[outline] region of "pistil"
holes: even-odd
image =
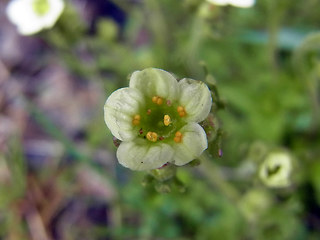
[[[171,124],[171,119],[169,115],[165,115],[164,118],[164,124],[165,126],[169,126],[170,122]]]
[[[152,142],[156,142],[158,138],[158,137],[157,133],[153,132],[148,132],[146,136],[148,140]]]

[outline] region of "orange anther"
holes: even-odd
[[[140,120],[136,119],[133,119],[132,122],[132,124],[136,126],[140,124]]]
[[[160,97],[159,96],[156,102],[159,106],[160,105],[163,103],[163,99]]]
[[[163,102],[163,98],[162,98],[158,96],[153,96],[152,98],[152,102],[157,103],[155,104],[161,105]]]
[[[183,110],[182,112],[178,112],[178,113],[180,117],[184,117],[186,114]]]
[[[134,124],[135,126],[140,124],[141,116],[139,114],[135,114],[137,115],[134,115],[132,122],[133,126]]]
[[[184,117],[186,114],[186,112],[184,108],[185,107],[179,106],[177,107],[177,111],[180,117]]]
[[[140,118],[142,117],[138,114],[136,115],[135,115],[133,119],[138,120],[142,119]]]
[[[157,103],[158,96],[153,96],[152,98],[152,102]]]
[[[176,137],[181,137],[182,135],[183,134],[179,131],[178,130],[175,134]]]

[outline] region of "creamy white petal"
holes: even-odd
[[[170,73],[160,69],[152,68],[148,68],[141,71],[135,71],[131,76],[129,86],[130,87],[138,89],[142,92],[149,97],[155,96],[159,96],[169,100],[176,100],[178,97],[178,92],[179,90],[177,81]]]
[[[115,137],[123,141],[131,140],[135,138],[137,134],[133,130],[132,120],[134,115],[138,113],[140,107],[144,106],[144,100],[142,95],[137,89],[129,88],[121,88],[111,94],[106,101],[104,108],[104,118],[107,125],[110,130]]]
[[[233,6],[243,8],[247,8],[251,7],[255,4],[255,0],[229,0],[229,4]]]
[[[195,123],[189,123],[179,130],[182,134],[182,142],[180,143],[175,143],[173,147],[173,148],[175,152],[173,159],[173,163],[176,165],[180,165],[178,166],[184,165],[200,156],[201,154],[208,146],[207,140],[205,132],[201,126],[199,124]]]
[[[212,104],[212,100],[210,91],[205,83],[191,79],[185,78],[180,81],[179,80],[180,95],[181,93],[180,99],[180,103],[185,109],[187,113],[186,120],[190,122],[199,122],[204,120],[208,115],[210,111]]]
[[[141,171],[144,170],[149,170],[158,168],[162,166],[166,163],[172,161],[173,154],[173,150],[171,146],[167,144],[163,143],[154,143],[150,144],[146,143],[146,140],[142,139],[136,139],[135,141],[123,142],[120,145],[117,151],[117,156],[119,163],[128,168]]]
[[[49,0],[50,8],[49,12],[43,18],[43,23],[46,28],[51,28],[56,22],[62,13],[64,8],[64,2],[61,0]]]

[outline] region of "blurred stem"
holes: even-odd
[[[317,131],[319,130],[320,126],[320,109],[319,98],[320,100],[319,91],[319,82],[320,68],[319,70],[320,66],[316,66],[314,71],[312,71],[309,78],[310,78],[307,84],[308,84],[308,89],[310,96],[312,108],[312,112],[313,114],[312,119],[311,130],[312,132]]]
[[[165,57],[169,55],[167,53],[169,49],[167,38],[169,36],[166,22],[160,7],[158,0],[145,0],[145,4],[147,9],[147,21],[149,21],[150,22],[146,24],[149,25],[151,29],[150,29],[153,35],[153,40],[156,46],[158,51],[156,53],[158,58],[161,59],[161,65],[165,65],[166,60]]]
[[[199,17],[196,15],[192,23],[192,26],[189,37],[189,41],[186,49],[183,50],[187,52],[187,61],[188,69],[192,70],[191,71],[191,74],[197,75],[200,71],[199,64],[197,64],[198,57],[199,47],[200,46],[203,34],[203,19]]]
[[[112,232],[112,238],[117,240],[117,239],[121,240],[119,233],[122,228],[122,213],[121,204],[119,199],[115,199],[114,203],[113,204],[112,221],[112,229],[113,229],[116,231]]]
[[[278,70],[277,57],[277,44],[279,28],[280,22],[282,18],[283,14],[283,10],[280,5],[278,1],[271,0],[269,1],[268,2],[268,22],[267,24],[269,36],[268,41],[268,49],[267,47],[269,61],[272,71],[273,69],[274,74],[276,74]]]
[[[240,198],[240,194],[232,185],[228,183],[222,173],[222,172],[216,164],[212,162],[207,153],[203,153],[199,158],[201,161],[201,165],[200,163],[199,169],[215,188],[216,188],[234,203],[237,203],[238,199]]]

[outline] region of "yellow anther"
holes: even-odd
[[[175,134],[175,137],[182,137],[182,133],[179,131],[178,130]]]
[[[152,102],[157,103],[158,96],[153,96],[152,98]]]
[[[135,126],[140,124],[141,116],[137,114],[137,115],[134,116],[132,122],[133,126],[134,124]]]
[[[159,97],[160,98],[158,98],[156,103],[159,105],[161,105],[163,103],[163,99]]]
[[[184,107],[180,106],[178,106],[177,109],[178,112],[180,112],[184,111]]]
[[[179,106],[177,107],[177,111],[180,117],[184,117],[186,114],[186,112],[184,108],[185,107]]]
[[[146,136],[148,140],[152,142],[156,142],[158,138],[158,137],[157,133],[153,132],[148,132]]]
[[[164,118],[164,125],[167,126],[171,123],[171,119],[169,115],[165,115]]]
[[[182,112],[178,112],[178,113],[180,117],[184,117],[186,114],[184,111]]]
[[[182,141],[182,133],[178,131],[175,133],[174,141],[177,143],[181,143]]]
[[[136,126],[140,124],[140,120],[134,119],[132,120],[132,124]]]
[[[153,96],[152,98],[152,102],[153,102],[159,105],[163,104],[163,98],[162,98],[158,96]]]

